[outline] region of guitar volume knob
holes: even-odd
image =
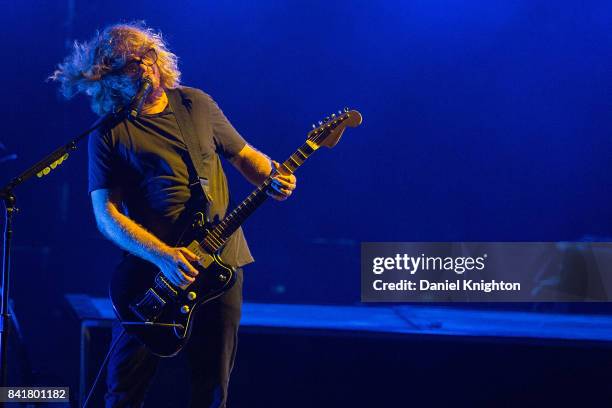
[[[227,276],[223,274],[220,274],[218,277],[218,278],[221,282],[225,282],[227,280]]]
[[[180,309],[181,313],[185,314],[189,313],[190,309],[191,308],[187,305],[183,305]]]
[[[190,291],[187,295],[187,299],[191,301],[195,300],[197,296],[196,292]]]

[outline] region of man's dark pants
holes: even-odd
[[[237,336],[241,313],[243,276],[242,269],[238,268],[237,280],[232,289],[219,298],[200,306],[196,312],[191,338],[182,353],[187,353],[191,383],[191,407],[222,408],[226,406],[229,379],[234,362],[237,346]],[[109,361],[107,381],[106,408],[142,407],[146,391],[154,376],[159,359],[148,351],[142,344],[128,334],[124,334],[116,346]],[[113,341],[125,330],[117,323],[113,329]],[[167,392],[172,393],[172,387],[170,383]]]

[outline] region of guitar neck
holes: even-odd
[[[273,178],[269,177],[245,199],[237,207],[209,232],[205,238],[200,244],[212,254],[220,250],[229,238],[242,224],[267,198],[266,190],[268,190]],[[286,161],[281,164],[284,173],[293,174],[316,150],[318,146],[306,142],[293,153]]]

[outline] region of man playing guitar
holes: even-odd
[[[159,34],[141,24],[119,24],[110,26],[85,43],[76,43],[73,51],[58,68],[52,78],[60,82],[63,94],[68,98],[80,92],[90,96],[93,111],[101,116],[115,112],[130,103],[143,79],[150,81],[152,91],[144,101],[141,112],[133,119],[125,119],[113,126],[92,134],[89,141],[89,190],[98,227],[103,235],[124,250],[156,266],[173,286],[184,288],[192,282],[199,271],[192,265],[199,257],[186,247],[173,247],[166,238],[176,233],[173,228],[183,221],[186,214],[207,206],[211,219],[223,220],[229,201],[228,184],[219,159],[222,155],[251,183],[258,186],[273,173],[273,179],[268,194],[277,200],[287,199],[296,187],[296,178],[246,142],[236,131],[210,96],[197,89],[181,86],[176,56],[170,52]],[[185,348],[190,366],[191,388],[191,405],[201,407],[225,407],[229,378],[236,353],[236,340],[241,311],[242,293],[242,267],[253,261],[241,229],[236,229],[221,251],[221,258],[237,270],[237,282],[229,291],[199,308],[190,339]],[[109,360],[106,400],[106,407],[133,407],[142,406],[146,391],[154,375],[159,358],[117,324],[113,331],[113,339],[117,341]],[[198,135],[207,170],[206,180],[198,179],[190,159],[171,101],[187,99],[194,102],[193,107],[205,107],[209,115],[210,137]],[[189,112],[194,116],[204,114],[194,109]],[[205,182],[206,198],[200,182]]]

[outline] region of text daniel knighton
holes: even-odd
[[[520,283],[516,282],[509,282],[492,280],[488,281],[482,280],[478,281],[470,280],[462,280],[458,279],[452,281],[446,280],[442,282],[433,282],[423,279],[419,280],[418,287],[416,282],[403,279],[396,282],[385,282],[381,280],[373,280],[373,290],[382,291],[474,291],[490,292],[495,291],[520,291]]]

